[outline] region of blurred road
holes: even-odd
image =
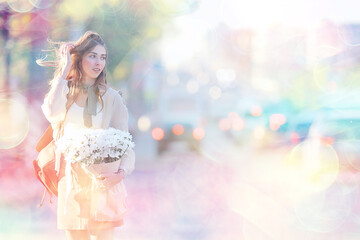
[[[137,170],[125,180],[129,194],[128,201],[129,212],[126,217],[124,226],[116,230],[116,239],[154,239],[175,240],[179,239],[230,240],[240,239],[253,240],[307,239],[312,240],[338,239],[351,240],[360,238],[360,207],[358,203],[359,190],[358,185],[359,173],[337,172],[332,175],[308,175],[299,164],[289,161],[291,150],[286,148],[268,149],[259,149],[243,146],[236,146],[224,138],[218,138],[209,142],[204,142],[199,152],[189,152],[183,143],[175,143],[159,157],[145,161],[138,160]],[[0,239],[65,239],[64,232],[56,229],[56,204],[51,205],[47,203],[41,208],[36,207],[41,198],[41,187],[31,175],[33,170],[21,170],[29,175],[17,174],[16,182],[11,180],[14,175],[2,177],[0,190],[2,198],[1,205]]]

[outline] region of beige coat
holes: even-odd
[[[58,124],[64,119],[66,111],[66,103],[67,99],[66,96],[69,91],[68,82],[67,80],[60,78],[55,78],[50,90],[44,99],[44,102],[41,107],[44,114],[51,124],[53,129],[54,129],[53,136],[57,136]],[[102,111],[102,116],[101,127],[105,129],[112,127],[124,131],[128,131],[128,111],[120,94],[114,89],[109,87],[106,92],[100,92],[103,96],[104,107]],[[130,148],[126,153],[121,162],[120,168],[124,169],[127,174],[129,174],[134,170],[135,164],[135,152]]]

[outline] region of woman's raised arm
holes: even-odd
[[[54,77],[56,78],[52,80],[52,84],[50,90],[46,96],[45,95],[44,101],[41,107],[43,112],[45,116],[51,124],[57,123],[63,120],[65,116],[66,110],[66,103],[67,99],[66,96],[69,91],[68,83],[69,82],[64,79],[59,77]]]
[[[66,112],[66,107],[67,95],[69,91],[68,82],[66,79],[68,73],[71,66],[71,62],[70,49],[74,47],[74,43],[65,43],[60,48],[60,53],[61,59],[60,63],[62,66],[59,74],[53,79],[51,83],[51,87],[44,99],[44,101],[41,107],[43,112],[45,116],[52,124],[59,122],[63,120]]]

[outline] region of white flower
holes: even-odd
[[[66,161],[75,162],[79,162],[88,165],[96,163],[101,163],[102,159],[109,157],[113,158],[115,160],[122,157],[128,148],[133,148],[134,146],[130,133],[112,128],[106,129],[97,129],[85,128],[81,129],[75,130],[63,136],[58,140],[56,142],[57,149],[64,153]]]

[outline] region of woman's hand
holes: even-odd
[[[125,172],[122,170],[118,171],[120,172],[114,173],[106,173],[100,174],[97,178],[99,181],[99,185],[100,189],[104,190],[109,189],[118,183],[120,183],[125,177]]]
[[[70,50],[71,49],[75,47],[73,43],[68,43],[61,45],[60,50],[61,61],[60,63],[62,64],[60,73],[60,77],[64,79],[66,79],[72,63],[71,61]]]

